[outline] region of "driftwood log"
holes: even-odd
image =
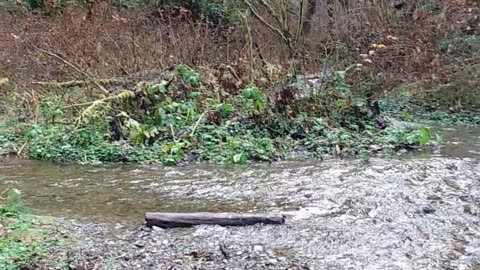
[[[188,227],[198,225],[209,225],[232,226],[246,226],[260,223],[267,224],[275,224],[277,225],[285,223],[285,216],[280,214],[275,215],[271,214],[252,214],[230,213],[154,213],[150,212],[145,215],[147,226],[150,227],[155,226],[163,228]]]

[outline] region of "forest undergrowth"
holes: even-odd
[[[98,163],[103,162],[161,162],[171,165],[202,161],[240,163],[298,158],[358,157],[366,159],[376,153],[393,154],[414,151],[439,143],[442,137],[427,127],[405,124],[427,119],[444,123],[478,125],[480,121],[478,92],[480,68],[478,28],[479,10],[476,4],[462,1],[425,0],[412,3],[356,6],[344,6],[334,1],[325,18],[317,5],[312,10],[311,1],[287,2],[278,6],[276,1],[263,1],[258,5],[248,1],[224,2],[209,1],[196,5],[186,1],[126,6],[115,3],[102,10],[102,1],[94,8],[73,3],[60,3],[54,7],[25,5],[22,11],[5,11],[0,24],[4,50],[0,55],[0,114],[4,116],[0,123],[0,154],[10,154],[60,162]]]

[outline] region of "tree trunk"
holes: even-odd
[[[316,12],[317,4],[317,0],[308,0],[307,2],[307,6],[306,10],[305,19],[303,26],[302,32],[305,38],[306,37],[307,37],[310,33],[312,26],[313,19]]]
[[[209,225],[232,226],[246,226],[260,223],[267,224],[285,224],[285,216],[280,214],[276,215],[268,214],[252,214],[230,213],[155,213],[149,212],[145,215],[147,226],[150,227],[155,226],[164,228],[187,227],[198,225]]]

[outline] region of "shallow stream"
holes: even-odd
[[[369,164],[350,160],[331,160],[322,162],[288,161],[271,164],[257,164],[242,166],[224,166],[203,164],[177,167],[120,165],[102,166],[61,165],[44,162],[10,159],[0,160],[0,190],[15,188],[22,190],[24,199],[38,214],[61,217],[104,225],[107,231],[83,232],[90,248],[108,250],[104,245],[120,246],[110,236],[116,229],[132,230],[129,239],[133,248],[143,250],[141,257],[125,259],[126,254],[112,264],[125,269],[456,269],[480,269],[480,128],[462,128],[458,129],[444,129],[446,145],[432,152],[410,155],[397,158],[373,158]],[[166,230],[136,230],[142,222],[145,211],[167,211],[184,212],[197,211],[280,212],[288,214],[286,226],[259,226],[230,228],[199,226],[194,228]]]

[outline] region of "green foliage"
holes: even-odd
[[[441,50],[448,51],[451,55],[452,53],[463,54],[476,54],[480,53],[480,37],[477,35],[466,35],[460,32],[454,32],[448,36],[439,40],[439,45]]]
[[[182,78],[184,79],[186,83],[190,84],[192,86],[196,87],[200,86],[200,74],[192,69],[184,65],[180,65],[177,67],[177,71]]]
[[[380,101],[380,107],[383,112],[402,120],[411,122],[424,120],[433,121],[439,124],[448,125],[462,124],[463,125],[480,125],[480,113],[473,111],[467,111],[457,110],[453,107],[447,108],[438,104],[436,101],[423,100],[422,98],[409,93],[406,89],[398,89],[388,95]]]
[[[402,128],[388,128],[384,131],[386,136],[382,139],[388,146],[393,147],[398,147],[403,145],[410,146],[421,146],[426,145],[430,143],[440,143],[441,137],[433,133],[430,128],[424,127],[419,129],[410,130]]]
[[[19,217],[23,214],[28,214],[27,210],[23,205],[21,199],[21,192],[16,189],[12,189],[14,190],[10,190],[7,194],[6,203],[1,205],[0,210],[0,217],[4,218]]]
[[[411,98],[411,97],[408,92],[402,89],[397,92],[393,92],[382,99],[381,99],[379,103],[381,111],[392,113],[401,113],[408,112],[412,109]]]
[[[267,138],[238,138],[232,137],[227,139],[226,152],[229,161],[240,164],[244,163],[248,160],[257,160],[270,161],[276,152],[275,148],[271,140]]]
[[[370,163],[370,159],[372,155],[372,153],[366,149],[361,149],[359,152],[359,156],[363,163],[367,164]]]
[[[224,24],[231,24],[237,21],[235,17],[235,11],[242,7],[242,1],[232,0],[200,0],[200,6],[203,16],[205,20],[212,23],[216,25],[223,23]]]
[[[118,161],[123,154],[123,150],[120,144],[113,142],[109,142],[104,139],[106,135],[104,130],[100,130],[96,127],[92,127],[80,128],[71,130],[71,127],[60,126],[46,127],[38,125],[34,125],[26,131],[25,137],[29,156],[36,159],[54,160],[62,162],[84,162],[89,163]]]
[[[253,112],[263,112],[265,109],[265,100],[264,96],[262,92],[257,86],[253,85],[248,85],[243,91],[243,96],[246,101],[246,105],[247,105],[249,110]]]
[[[16,126],[20,124],[16,121],[12,120],[4,123],[0,123],[0,155],[5,155],[18,152],[15,150],[18,149],[19,145],[20,137],[17,131],[17,130]]]
[[[231,163],[242,164],[250,160],[270,161],[277,158],[279,154],[278,149],[273,145],[273,141],[267,137],[257,133],[253,130],[249,130],[239,125],[234,126],[204,126],[200,132],[197,145],[199,149],[195,151],[198,160],[211,161],[222,163]]]
[[[455,124],[473,125],[478,126],[480,125],[480,113],[468,112],[459,112],[449,113],[441,111],[433,111],[435,112],[424,113],[418,116],[420,118],[438,122],[438,123],[454,125]]]
[[[34,224],[35,218],[31,216],[26,208],[21,204],[21,195],[20,191],[14,189],[9,192],[5,203],[0,203],[0,269],[11,270],[29,269],[34,266],[37,259],[46,254],[49,246],[55,244],[59,243],[54,240],[47,240],[47,232],[43,230],[34,228]]]
[[[365,159],[375,152],[384,149],[397,150],[422,146],[438,141],[429,129],[414,130],[393,128],[377,130],[365,107],[366,102],[360,97],[353,97],[352,88],[348,81],[349,68],[331,75],[324,90],[302,98],[277,112],[271,109],[275,106],[255,83],[247,86],[237,95],[228,95],[218,86],[203,85],[199,72],[180,64],[173,73],[165,74],[164,80],[156,84],[140,83],[134,89],[113,93],[111,97],[83,103],[87,107],[79,112],[59,105],[60,98],[53,96],[45,99],[41,106],[42,117],[33,125],[21,125],[13,124],[0,126],[0,150],[6,153],[20,149],[31,158],[67,162],[97,163],[106,162],[162,162],[168,166],[194,161],[208,161],[226,163],[242,164],[252,161],[273,161],[297,153],[318,158],[329,156],[358,156]],[[403,118],[413,118],[406,111],[402,113]]]
[[[221,24],[234,23],[235,21],[234,11],[242,7],[242,2],[234,0],[201,0],[197,1],[187,0],[157,0],[156,2],[157,6],[169,6],[180,7],[184,8],[193,13],[198,13],[204,21],[211,23],[215,25]]]
[[[348,69],[344,71],[336,71],[334,74],[333,79],[332,81],[334,90],[342,97],[345,98],[350,97],[351,93],[351,87],[347,82],[347,75]]]
[[[44,8],[43,1],[41,0],[26,0],[27,6],[31,11],[38,11],[40,9]]]
[[[182,149],[186,148],[187,144],[188,143],[175,142],[171,142],[165,144],[161,146],[162,154],[163,152],[162,161],[163,161],[165,165],[177,165],[177,163],[181,161],[184,157],[184,150]]]

